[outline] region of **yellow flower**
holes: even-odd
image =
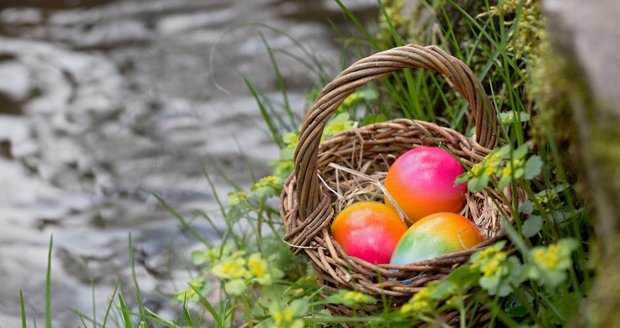
[[[513,173],[513,169],[516,170],[524,166],[525,162],[521,159],[517,160],[516,160],[511,164],[510,162],[506,164],[502,171],[502,176],[505,177],[511,177]]]
[[[350,107],[356,104],[364,98],[362,94],[358,92],[354,92],[346,98],[345,99],[342,104],[342,106],[346,107]]]
[[[404,304],[403,304],[400,310],[401,313],[404,314],[408,314],[413,312],[413,307],[411,303],[406,303]]]
[[[486,261],[491,258],[495,256],[496,253],[498,253],[498,250],[493,247],[489,247],[479,252],[478,260],[476,261],[481,262],[482,262]]]
[[[425,300],[413,301],[413,299],[409,301],[409,302],[402,305],[400,311],[401,314],[411,314],[416,313],[427,312],[431,310],[432,308],[430,302],[429,302]]]
[[[289,322],[293,321],[294,317],[294,313],[290,308],[286,308],[283,312],[283,319],[285,322]]]
[[[411,299],[401,307],[400,312],[403,314],[416,313],[427,312],[432,310],[432,303],[433,305],[432,297],[435,292],[435,285],[430,285],[413,295]]]
[[[294,311],[288,307],[283,310],[279,310],[272,313],[272,317],[274,321],[272,328],[282,328],[303,327],[303,321],[299,319],[296,319]]]
[[[283,321],[283,313],[280,311],[276,311],[278,312],[273,313],[273,318],[276,323]]]
[[[418,292],[412,297],[412,301],[415,303],[416,302],[423,301],[430,298],[432,295],[432,291],[430,286]]]
[[[365,295],[359,292],[355,291],[347,291],[343,296],[344,299],[350,301],[354,303],[359,303],[364,301],[365,299]]]
[[[355,125],[353,121],[349,119],[349,114],[345,112],[337,115],[328,122],[325,126],[323,134],[323,137],[330,137],[342,132],[352,129]]]
[[[478,176],[483,172],[485,168],[482,162],[476,164],[472,167],[471,171],[474,176]]]
[[[285,134],[282,138],[288,148],[290,148],[294,149],[297,145],[299,141],[299,135],[295,133],[290,132],[290,133]]]
[[[504,252],[498,252],[492,258],[482,265],[480,269],[484,276],[492,276],[496,274],[505,260],[507,256],[508,255]]]
[[[459,307],[459,299],[457,295],[454,295],[446,301],[446,305],[450,307]]]
[[[183,299],[187,299],[188,300],[192,299],[198,295],[196,291],[202,289],[204,285],[204,281],[200,278],[195,278],[190,281],[189,286],[188,288],[181,292],[183,296]]]
[[[546,270],[554,270],[558,269],[558,265],[560,261],[561,251],[561,247],[557,245],[553,245],[546,248],[542,248],[536,249],[532,252],[535,263],[542,268]]]
[[[512,166],[509,164],[505,166],[502,172],[502,176],[505,177],[510,177],[512,174]]]
[[[415,312],[427,312],[431,310],[431,306],[429,302],[425,300],[421,300],[423,301],[414,302],[412,305],[412,310]]]
[[[281,179],[275,176],[266,176],[261,179],[255,184],[251,187],[252,192],[253,191],[260,188],[278,188],[281,183],[282,183]]]
[[[259,253],[255,253],[250,256],[247,263],[251,274],[256,277],[259,283],[263,285],[267,285],[271,284],[272,280],[271,274],[268,271],[268,264],[266,260],[262,258],[262,257]]]
[[[232,258],[226,259],[214,266],[212,270],[213,274],[222,279],[236,279],[245,277],[249,274],[245,266],[245,259],[238,257],[234,257]]]
[[[242,203],[246,201],[249,197],[247,193],[243,191],[235,191],[237,192],[232,192],[228,194],[229,200],[230,205],[233,205]]]

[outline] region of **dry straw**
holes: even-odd
[[[418,146],[438,146],[448,151],[465,166],[470,167],[480,161],[496,146],[499,126],[495,110],[476,77],[464,63],[435,46],[406,45],[375,54],[360,60],[341,73],[323,88],[304,120],[295,156],[295,171],[285,182],[281,196],[280,211],[286,231],[285,239],[295,254],[306,254],[315,269],[318,281],[326,295],[341,289],[356,290],[375,297],[388,296],[397,307],[430,282],[443,278],[456,267],[464,263],[473,252],[490,245],[504,236],[498,223],[500,216],[509,213],[509,204],[504,203],[499,191],[489,187],[478,193],[468,193],[466,206],[461,213],[479,226],[487,239],[473,249],[407,265],[375,265],[354,257],[349,257],[333,239],[330,228],[334,215],[346,205],[359,200],[383,200],[382,182],[390,164],[401,154]],[[453,88],[468,101],[475,126],[475,137],[469,138],[451,129],[418,120],[398,119],[366,126],[340,134],[321,144],[321,136],[326,123],[347,96],[367,83],[396,71],[411,68],[427,69],[443,75]],[[343,305],[330,305],[333,314],[351,315],[351,309]],[[380,310],[380,305],[364,309],[366,313]],[[484,318],[482,313],[473,313],[472,318]],[[458,318],[448,312],[447,318]]]

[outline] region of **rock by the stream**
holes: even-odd
[[[604,251],[611,250],[613,237],[620,227],[617,219],[620,212],[620,203],[616,201],[620,195],[620,132],[618,125],[620,121],[620,93],[617,89],[620,84],[620,10],[620,0],[605,0],[594,2],[587,2],[575,0],[546,0],[543,7],[556,53],[561,59],[566,60],[565,69],[569,84],[568,94],[578,129],[581,156],[586,168],[588,184],[600,218],[597,231],[601,235]]]
[[[567,95],[578,130],[578,146],[584,171],[581,178],[587,182],[588,197],[595,212],[596,250],[595,259],[597,280],[585,304],[572,322],[574,327],[619,327],[620,323],[617,310],[620,305],[620,201],[620,118],[620,52],[620,1],[614,0],[584,1],[576,0],[546,0],[543,7],[557,56],[566,61],[563,72],[568,83]]]

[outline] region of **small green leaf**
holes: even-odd
[[[520,167],[516,169],[514,173],[514,177],[515,179],[519,179],[524,176],[525,171],[524,170],[524,169]]]
[[[524,214],[529,214],[533,213],[534,207],[533,208],[533,204],[530,200],[526,200],[521,206],[520,208],[520,212]]]
[[[543,225],[543,221],[542,217],[541,217],[537,215],[531,217],[525,221],[522,227],[522,233],[524,237],[528,238],[532,237],[537,234],[541,230]]]
[[[531,156],[527,161],[525,164],[525,173],[524,175],[525,179],[530,180],[539,175],[544,164],[540,157],[538,156]]]
[[[520,146],[513,152],[513,159],[519,159],[524,158],[528,151],[528,147],[527,144],[524,144]]]
[[[512,177],[510,176],[503,176],[498,184],[498,188],[501,190],[502,190],[508,186],[512,180]]]
[[[514,318],[524,317],[528,313],[526,308],[524,305],[514,293],[510,293],[504,300],[504,308],[507,314]],[[523,292],[525,293],[521,293],[526,296],[527,300],[531,302],[533,298],[529,293]]]
[[[282,304],[276,300],[272,300],[268,307],[268,311],[272,316],[277,314],[278,312],[282,310]]]
[[[309,311],[310,307],[310,305],[308,301],[304,299],[296,299],[291,302],[289,306],[290,308],[293,312],[296,318],[297,317],[303,317]]]
[[[295,133],[289,132],[282,137],[283,142],[289,147],[291,148],[295,148],[299,140],[299,135]]]
[[[519,112],[517,116],[514,111],[511,110],[511,111],[499,113],[499,117],[502,123],[504,124],[508,124],[513,123],[518,120],[520,122],[526,122],[530,119],[530,115],[528,113],[524,112]]]
[[[433,293],[431,296],[432,299],[436,301],[441,301],[449,297],[450,296],[452,296],[458,287],[455,283],[450,280],[444,280],[434,285]]]
[[[282,148],[280,152],[280,159],[283,160],[293,160],[294,158],[295,149],[293,148]]]
[[[231,295],[233,295],[237,296],[242,294],[246,291],[247,287],[245,280],[241,279],[234,279],[227,282],[224,287],[226,292]]]
[[[479,283],[481,287],[485,289],[491,295],[507,296],[510,292],[510,287],[504,285],[506,284],[501,284],[501,280],[499,275],[495,275],[491,276],[483,276],[479,279]]]
[[[505,264],[508,268],[509,276],[509,281],[514,285],[520,285],[526,278],[524,271],[524,266],[516,256],[510,256],[507,260]]]
[[[255,328],[269,328],[273,327],[275,323],[273,319],[270,317],[260,322],[253,327]]]
[[[554,305],[558,312],[554,311],[544,311],[543,314],[546,320],[555,325],[561,325],[566,323],[566,319],[570,318],[576,313],[577,313],[583,300],[581,296],[575,293],[568,293],[560,296],[553,300]]]
[[[229,210],[226,212],[226,216],[225,219],[230,222],[233,223],[239,222],[246,212],[246,210],[239,205],[232,205],[234,206],[230,206]]]
[[[567,278],[567,273],[563,271],[545,271],[542,275],[543,280],[543,284],[550,288],[554,288],[558,286],[564,282]]]
[[[471,178],[468,183],[468,187],[469,191],[474,192],[479,192],[481,191],[488,185],[489,179],[486,175],[481,175],[483,176]]]
[[[480,273],[478,270],[474,270],[471,266],[461,266],[453,271],[447,279],[447,280],[452,281],[454,286],[463,291],[467,291],[475,285],[480,277]]]
[[[457,177],[455,181],[454,186],[460,185],[460,184],[468,182],[469,178],[470,180],[470,175],[467,173],[465,173]]]
[[[330,120],[326,125],[324,129],[323,135],[326,137],[330,137],[342,132],[352,129],[354,126],[354,122],[350,120],[349,113],[344,112],[337,115]]]
[[[304,328],[304,321],[301,319],[297,319],[293,321],[294,322],[290,324],[289,328]]]
[[[202,251],[195,251],[191,253],[192,261],[195,265],[201,265],[207,263],[209,260],[208,254],[206,252]]]
[[[511,150],[511,146],[510,145],[506,145],[493,151],[488,155],[489,157],[493,155],[495,157],[503,159],[504,158],[509,154]]]
[[[558,244],[562,249],[564,251],[569,253],[575,250],[578,246],[578,242],[574,239],[570,238],[566,238],[559,241]]]

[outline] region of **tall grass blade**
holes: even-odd
[[[131,275],[135,290],[135,294],[138,305],[138,309],[140,314],[140,319],[144,318],[143,305],[142,297],[140,288],[137,279],[135,268],[135,255],[132,236],[130,232],[128,235],[129,249],[131,265]]]
[[[388,13],[382,1],[379,1],[379,5],[380,11],[386,22],[388,26],[388,31],[390,34],[396,46],[401,46],[405,44],[405,43],[403,39],[398,33],[395,28],[391,17]]]
[[[171,321],[164,318],[160,315],[146,308],[145,311],[150,324],[151,322],[155,327],[159,327],[161,326],[171,328],[179,328],[180,326]],[[184,327],[186,326],[182,326],[180,327]]]
[[[211,190],[213,193],[214,198],[220,210],[222,217],[226,217],[226,207],[222,201],[220,197],[216,187],[204,163],[201,166],[202,173],[209,185]]]
[[[185,323],[187,325],[190,327],[194,327],[196,326],[192,317],[187,307],[187,305],[185,302],[182,307],[182,312]]]
[[[92,293],[92,315],[93,321],[92,319],[93,327],[93,328],[97,328],[96,323],[96,317],[97,319],[96,312],[95,293],[95,284],[93,283],[91,283]]]
[[[210,241],[206,239],[191,226],[176,209],[167,203],[163,198],[156,194],[147,190],[146,192],[156,198],[162,207],[176,218],[180,223],[183,229],[189,231],[192,236],[206,245],[211,245]]]
[[[92,326],[93,327],[97,327],[98,324],[94,318],[90,318],[86,315],[82,313],[77,309],[75,308],[73,308],[69,310],[74,313],[80,320],[82,323],[82,327],[86,328],[87,326],[86,322],[90,322]]]
[[[102,325],[102,327],[106,327],[106,324],[110,315],[111,310],[113,306],[115,297],[118,291],[118,287],[119,287],[118,283],[117,283],[109,299],[107,308],[106,309],[103,320]]]
[[[118,294],[118,299],[119,303],[124,325],[125,328],[132,328],[133,326],[130,316],[130,311],[126,304],[126,303],[121,293]]]
[[[255,99],[260,111],[264,121],[267,125],[272,137],[272,140],[277,144],[279,148],[283,148],[284,145],[278,132],[273,123],[273,120],[269,112],[259,94],[257,90],[250,80],[244,77],[243,79],[247,87]]]
[[[21,288],[19,294],[20,304],[21,318],[22,324],[22,328],[26,328],[27,326],[26,318],[26,314],[24,300]]]
[[[48,256],[47,261],[48,261],[46,277],[46,292],[45,296],[46,308],[45,318],[46,324],[46,328],[52,328],[52,320],[51,297],[51,271],[52,263],[51,265],[53,242],[53,235],[51,235],[49,245]]]
[[[260,37],[263,43],[267,50],[269,58],[275,73],[278,86],[282,95],[284,106],[285,112],[288,114],[290,122],[289,130],[293,129],[296,123],[297,119],[291,109],[290,103],[283,78],[280,72],[279,66],[275,58],[273,50],[269,45],[263,34],[261,32]]]
[[[378,50],[381,48],[375,39],[368,31],[365,27],[359,20],[341,1],[342,0],[335,0],[335,1],[348,18],[349,17],[357,27],[364,35],[374,48]]]

